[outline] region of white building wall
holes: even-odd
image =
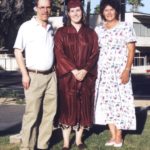
[[[139,47],[150,47],[150,37],[141,37],[137,36],[137,41],[136,46]]]
[[[19,70],[19,68],[16,61],[15,57],[13,57],[7,54],[0,54],[0,69],[4,70],[11,71]]]

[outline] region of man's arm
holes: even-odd
[[[16,58],[16,60],[22,74],[22,83],[24,88],[27,89],[29,88],[30,82],[30,78],[27,71],[25,64],[23,55],[21,50],[19,49],[15,49],[14,53]]]

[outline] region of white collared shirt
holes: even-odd
[[[53,49],[54,45],[53,36],[53,31],[50,24],[48,24],[46,29],[40,25],[37,21],[35,17],[32,18],[32,19],[22,24],[18,32],[18,33],[14,46],[15,49],[19,49],[22,51],[24,51],[25,50],[26,66],[28,68],[36,70],[47,70],[51,68],[53,64],[54,58],[54,53]]]

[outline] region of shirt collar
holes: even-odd
[[[33,16],[31,19],[32,22],[37,26],[41,26],[39,22],[36,20],[36,16]],[[48,30],[52,28],[52,27],[50,23],[49,22],[48,20],[47,29]]]

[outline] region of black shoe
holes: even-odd
[[[67,147],[63,147],[62,150],[71,150]]]
[[[77,145],[78,149],[81,150],[85,150],[87,147],[84,143],[80,143],[82,144]]]

